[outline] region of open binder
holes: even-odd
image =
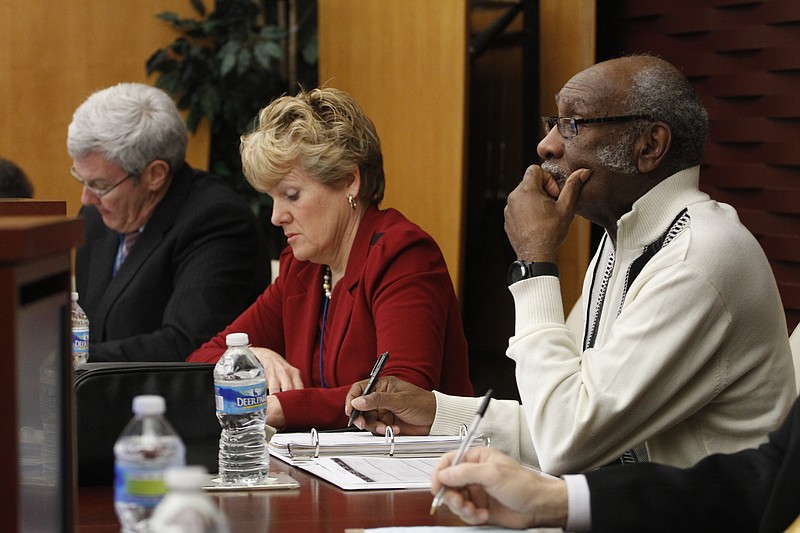
[[[447,452],[457,450],[466,434],[466,429],[462,427],[461,435],[457,436],[395,436],[389,427],[386,436],[376,436],[364,431],[320,432],[313,429],[308,433],[278,433],[272,436],[269,443],[270,453],[277,456],[282,456],[292,460],[314,459],[323,456],[354,456],[425,457],[437,457]],[[480,436],[474,439],[473,446],[488,446],[490,442],[488,436]]]
[[[457,450],[466,434],[465,426],[459,436],[394,436],[390,430],[386,437],[375,436],[367,432],[318,432],[312,429],[310,433],[277,433],[270,438],[269,449],[271,455],[328,481],[346,490],[383,489],[426,489],[430,487],[430,477],[439,457],[446,452]],[[481,436],[474,439],[472,446],[489,446],[488,436]]]

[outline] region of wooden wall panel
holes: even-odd
[[[627,0],[606,33],[620,40],[615,46],[624,53],[651,52],[665,58],[683,70],[696,88],[709,112],[712,126],[701,175],[701,187],[715,198],[736,207],[744,224],[755,234],[769,258],[779,286],[790,330],[800,322],[800,140],[800,3],[795,0],[728,1],[699,2],[691,0],[663,0],[644,2]],[[735,260],[735,250],[731,250],[731,260]]]
[[[387,176],[387,193],[384,205],[398,208],[433,235],[442,247],[457,288],[460,284],[463,255],[463,205],[464,153],[467,125],[464,117],[467,98],[466,50],[467,0],[412,0],[400,2],[376,2],[369,0],[319,0],[320,82],[349,91],[360,101],[375,122],[383,143]],[[540,4],[542,112],[554,107],[554,95],[573,74],[594,63],[595,3],[584,0],[542,0]],[[567,242],[560,251],[558,259],[564,282],[564,298],[568,307],[579,295],[583,273],[588,262],[590,225],[583,219],[576,221]]]
[[[540,30],[541,36],[540,67],[540,115],[551,116],[557,114],[555,95],[572,76],[595,63],[595,41],[596,7],[594,1],[578,0],[540,0]],[[563,300],[567,314],[581,294],[582,284],[591,253],[591,223],[580,217],[576,217],[571,227],[567,239],[558,252],[557,261],[559,266]]]
[[[383,207],[395,207],[433,236],[441,247],[457,289],[460,285],[465,163],[466,55],[467,2],[463,0],[405,0],[401,2],[376,2],[372,0],[319,0],[319,83],[347,91],[358,100],[375,124],[382,142],[387,183]]]
[[[192,14],[188,0],[138,0],[131,2],[100,0],[74,0],[66,4],[43,0],[4,0],[0,28],[0,156],[14,160],[32,179],[37,199],[66,200],[68,214],[76,213],[80,205],[81,188],[68,173],[71,162],[66,149],[66,131],[75,108],[92,92],[122,81],[149,82],[145,73],[145,62],[152,52],[174,39],[176,35],[168,24],[154,17],[161,11],[174,11],[187,16]],[[208,133],[204,131],[190,140],[189,161],[200,168],[207,167]]]

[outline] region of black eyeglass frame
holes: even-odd
[[[106,189],[99,189],[89,184],[103,178],[100,178],[93,180],[86,180],[79,174],[74,167],[70,167],[70,173],[82,186],[86,188],[99,198],[103,197],[110,193],[120,185],[129,179],[141,174],[129,173],[122,179],[118,181]]]
[[[556,117],[542,116],[541,119],[546,134],[548,135],[553,126],[557,126],[559,133],[566,139],[574,137],[578,135],[578,126],[584,124],[592,124],[622,122],[643,119],[651,120],[650,116],[639,114],[628,115],[592,118]]]

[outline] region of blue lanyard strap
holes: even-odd
[[[330,301],[330,298],[324,295],[323,296],[323,301],[324,299],[323,308],[322,321],[320,337],[319,367],[320,380],[322,388],[327,388],[323,372],[323,355],[324,337],[325,327],[327,319],[328,309]]]

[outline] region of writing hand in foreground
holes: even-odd
[[[575,208],[582,186],[591,176],[589,169],[579,169],[568,176],[554,176],[538,165],[528,167],[520,184],[509,194],[504,212],[504,228],[511,244],[520,260],[550,262],[555,261],[556,252],[566,238],[575,213]]]
[[[266,348],[252,347],[251,350],[261,362],[264,368],[266,381],[269,392],[272,393],[283,391],[303,389],[304,385],[302,381],[300,371],[288,363],[284,357],[272,350]]]
[[[566,483],[561,479],[544,476],[528,469],[495,448],[481,447],[468,449],[459,465],[451,466],[456,453],[450,452],[442,457],[433,472],[431,492],[436,495],[442,485],[446,485],[444,503],[467,524],[480,524],[489,523],[511,528],[552,527],[565,527],[567,516],[567,494]]]
[[[386,427],[391,426],[394,433],[409,435],[428,435],[436,414],[436,401],[433,393],[392,376],[377,379],[371,394],[361,397],[368,380],[364,380],[353,384],[345,399],[345,413],[349,416],[354,407],[362,413],[353,423],[360,429],[366,429],[375,434],[382,435],[386,433]]]

